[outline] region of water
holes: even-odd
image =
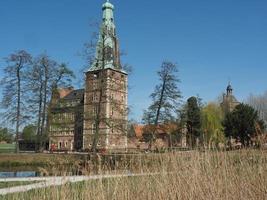
[[[18,171],[16,172],[0,172],[0,178],[10,178],[14,177],[12,178],[17,177],[34,177],[38,176],[38,173],[35,171]]]

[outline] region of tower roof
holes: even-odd
[[[114,19],[114,13],[113,15],[114,8],[113,4],[112,4],[108,1],[107,1],[102,5],[103,17],[103,21],[105,25],[110,27],[111,28],[115,28]]]
[[[113,10],[114,9],[114,5],[109,2],[109,0],[108,0],[103,4],[102,8],[103,10],[108,9],[112,9]]]
[[[119,44],[118,39],[116,33],[116,28],[114,20],[114,14],[113,12],[114,8],[113,4],[112,4],[107,0],[102,6],[103,16],[103,20],[100,29],[98,42],[96,48],[96,53],[94,62],[93,62],[88,71],[93,71],[105,69],[109,68],[112,69],[122,71],[122,68],[120,62]]]
[[[227,91],[232,90],[233,90],[231,85],[230,83],[227,87]]]

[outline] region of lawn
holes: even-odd
[[[16,148],[15,144],[0,144],[0,153],[14,153],[15,151],[15,146]]]
[[[261,200],[266,199],[267,193],[267,152],[255,150],[240,150],[242,151],[224,152],[196,152],[198,151],[176,153],[154,154],[146,154],[145,156],[135,157],[125,165],[125,169],[134,169],[138,172],[161,172],[161,175],[154,175],[138,177],[119,178],[105,179],[64,185],[59,187],[53,187],[30,191],[23,193],[4,196],[3,199],[38,199],[42,200],[71,199],[92,199],[96,200],[109,199],[116,199],[120,200],[129,199],[145,199],[152,200],[157,199],[161,200],[170,199],[204,199],[202,200],[217,199],[241,200],[257,199]],[[101,165],[99,173],[105,173],[101,172]]]

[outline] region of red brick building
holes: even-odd
[[[117,38],[113,12],[115,7],[108,1],[102,7],[103,13],[102,24],[100,28],[99,39],[96,48],[96,52],[95,59],[93,63],[85,74],[86,78],[85,86],[85,90],[60,90],[53,94],[50,108],[51,112],[49,119],[50,148],[52,146],[60,150],[64,149],[71,150],[90,150],[94,142],[97,141],[97,148],[100,149],[112,150],[117,149],[123,150],[127,148],[127,87],[128,83],[127,74],[122,68],[120,61],[120,54],[118,38]],[[78,96],[73,95],[78,92]]]

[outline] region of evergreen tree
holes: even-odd
[[[22,137],[24,141],[31,141],[29,142],[34,141],[36,140],[36,126],[34,125],[28,125],[24,127],[22,133]]]
[[[197,139],[200,139],[201,133],[201,114],[200,109],[198,103],[198,99],[195,97],[190,97],[187,101],[187,122],[188,140],[191,147],[195,147],[197,143]]]
[[[237,140],[240,140],[243,146],[249,146],[251,142],[252,137],[256,134],[256,124],[260,125],[261,129],[264,129],[264,123],[263,121],[259,119],[258,112],[254,110],[251,106],[244,104],[240,104],[232,111],[234,112],[229,113],[225,116],[225,120],[223,122],[224,132],[226,137],[230,138],[231,137]]]

